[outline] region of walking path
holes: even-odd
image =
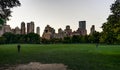
[[[38,62],[31,62],[31,63],[24,65],[22,64],[15,67],[11,67],[8,69],[4,69],[7,70],[67,70],[67,66],[66,66],[62,64],[42,64]]]

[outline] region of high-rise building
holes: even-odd
[[[13,34],[21,34],[21,31],[19,27],[17,27],[14,29],[15,33]]]
[[[10,25],[4,25],[3,28],[4,30],[3,31],[4,33],[9,32],[11,32],[11,28]]]
[[[31,32],[34,33],[34,29],[35,25],[34,27],[34,22],[31,22]]]
[[[36,30],[36,32],[39,36],[40,34],[40,27],[37,27]]]
[[[65,30],[63,31],[65,32],[67,37],[70,37],[72,34],[72,28],[71,30],[69,25],[67,25]]]
[[[27,23],[27,34],[30,33],[34,33],[34,22],[29,22],[31,23]]]
[[[27,34],[30,33],[30,23],[27,23]]]
[[[65,33],[60,27],[58,30],[58,33],[56,37],[57,38],[63,39],[65,35]]]
[[[79,27],[80,29],[84,29],[85,31],[86,27],[86,21],[79,21]]]
[[[79,21],[79,27],[77,31],[80,35],[87,35],[86,25],[86,21]]]
[[[63,31],[60,27],[58,30],[58,33],[62,33]]]
[[[26,31],[25,24],[23,21],[21,24],[21,34],[26,34],[26,32],[25,29]]]
[[[91,29],[90,30],[90,34],[93,34],[95,31],[95,25],[92,25]]]
[[[51,27],[48,25],[45,27],[45,29],[43,33],[42,38],[49,40],[50,39],[54,38],[55,33],[55,29]]]

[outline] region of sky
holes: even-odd
[[[40,32],[41,36],[44,30],[45,26],[49,25],[54,28],[55,28],[57,34],[59,28],[65,29],[66,25],[70,25],[70,26],[73,31],[77,30],[79,26],[78,22],[81,21],[86,21],[86,27],[88,34],[89,34],[91,26],[94,25],[95,25],[96,32],[97,31],[102,31],[101,27],[103,23],[107,21],[108,16],[111,14],[110,9],[111,4],[114,3],[114,0],[20,0],[21,4],[21,6],[20,7],[16,7],[10,10],[14,11],[12,13],[12,17],[10,17],[10,21],[9,21],[6,23],[12,27],[10,28],[20,27],[22,21],[23,23],[23,21],[27,24],[29,22],[34,21],[35,23],[35,27],[39,26],[40,28]]]

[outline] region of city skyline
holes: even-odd
[[[40,34],[42,35],[43,32],[46,25],[49,25],[55,28],[56,32],[58,31],[56,30],[60,28],[65,29],[66,24],[67,25],[70,25],[72,30],[77,30],[79,21],[86,21],[86,27],[89,35],[90,31],[90,27],[95,24],[97,32],[98,31],[101,31],[100,27],[102,26],[102,23],[106,22],[106,20],[110,13],[110,6],[113,2],[114,4],[114,0],[69,0],[71,1],[65,0],[35,0],[37,1],[29,0],[20,0],[21,4],[22,4],[21,7],[18,7],[11,10],[13,10],[12,17],[10,17],[11,20],[6,23],[13,28],[15,28],[17,26],[19,27],[22,21],[24,21],[26,23],[30,21],[34,21],[37,28],[38,25],[40,28]]]

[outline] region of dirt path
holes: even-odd
[[[4,70],[67,70],[67,66],[66,66],[63,64],[42,64],[38,62],[32,62],[30,63],[25,65],[21,64],[15,67],[11,67],[7,69]]]

